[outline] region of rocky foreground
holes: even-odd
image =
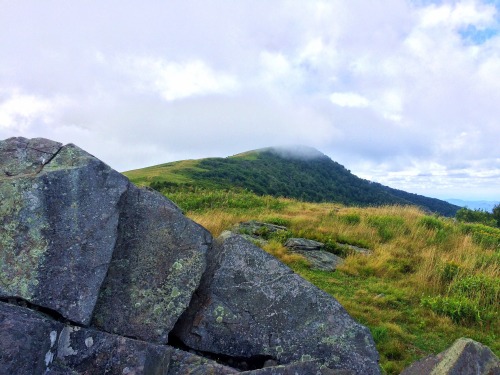
[[[156,192],[136,187],[123,176],[80,148],[43,139],[11,138],[0,143],[0,374],[235,374],[379,374],[378,354],[368,329],[354,321],[335,299],[301,278],[276,259],[236,234],[226,233],[214,240],[206,230],[189,219],[170,201]],[[498,374],[498,359],[491,353],[484,373]],[[433,370],[441,359],[437,357],[418,368]]]

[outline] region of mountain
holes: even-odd
[[[268,195],[288,197],[313,202],[337,202],[349,205],[359,205],[363,206],[392,204],[417,205],[429,211],[452,217],[459,207],[444,201],[395,189],[357,177],[343,166],[312,147],[298,146],[293,148],[272,147],[250,151],[225,158],[211,158],[179,161],[126,172],[124,174],[137,184],[150,186],[155,189],[204,188],[217,189],[244,188],[260,195]]]
[[[468,201],[457,199],[446,199],[446,201],[452,204],[462,207],[466,207],[473,210],[482,210],[491,213],[495,205],[500,203],[500,202],[496,201]]]

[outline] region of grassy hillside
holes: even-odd
[[[198,188],[219,189],[244,188],[259,195],[271,195],[277,197],[286,197],[313,202],[336,202],[348,205],[361,205],[365,206],[393,204],[406,205],[417,205],[427,210],[449,216],[453,216],[459,207],[440,200],[409,193],[391,188],[356,177],[347,169],[314,149],[301,148],[298,153],[292,153],[278,149],[265,149],[248,152],[226,158],[212,158],[174,162],[132,171],[124,172],[135,184],[148,185],[160,191],[174,191]]]
[[[306,203],[297,200],[258,195],[244,190],[222,190],[196,189],[166,193],[168,197],[178,204],[191,218],[206,227],[216,236],[237,222],[253,219],[287,226],[293,236],[304,237],[325,242],[331,251],[336,252],[335,241],[361,246],[374,250],[372,256],[349,254],[344,265],[334,272],[312,271],[305,260],[296,254],[288,253],[281,243],[282,238],[273,239],[264,249],[289,265],[296,272],[336,298],[353,317],[370,328],[381,356],[381,365],[387,374],[397,374],[412,362],[429,354],[441,352],[456,339],[463,336],[470,337],[489,346],[500,356],[500,230],[476,224],[457,223],[451,219],[429,215],[415,207],[391,206],[358,208],[329,203]]]

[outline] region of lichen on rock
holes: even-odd
[[[303,358],[320,361],[322,365],[334,369],[347,369],[356,373],[379,374],[378,354],[368,329],[355,322],[336,300],[298,276],[293,271],[273,257],[240,236],[226,232],[217,241],[200,286],[185,314],[180,319],[172,332],[186,345],[197,350],[237,357],[266,356],[275,360],[280,364],[287,364],[299,361]]]
[[[122,203],[117,242],[112,261],[96,307],[93,325],[109,332],[117,333],[159,343],[166,343],[170,331],[179,317],[187,307],[205,269],[207,251],[211,245],[212,239],[208,231],[184,216],[174,204],[158,193],[131,185]]]
[[[119,210],[117,205],[128,186],[127,179],[91,155],[73,145],[62,146],[58,143],[46,140],[27,140],[23,138],[13,138],[0,142],[0,158],[3,172],[0,176],[0,276],[0,298],[20,298],[35,304],[55,310],[71,321],[83,324],[90,322],[100,286],[106,274],[116,240]],[[39,145],[35,151],[32,145]]]

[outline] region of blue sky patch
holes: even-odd
[[[499,33],[499,28],[490,28],[480,29],[473,25],[468,25],[468,26],[459,30],[459,34],[461,35],[462,39],[471,44],[479,45],[484,43],[488,40],[495,36]]]

